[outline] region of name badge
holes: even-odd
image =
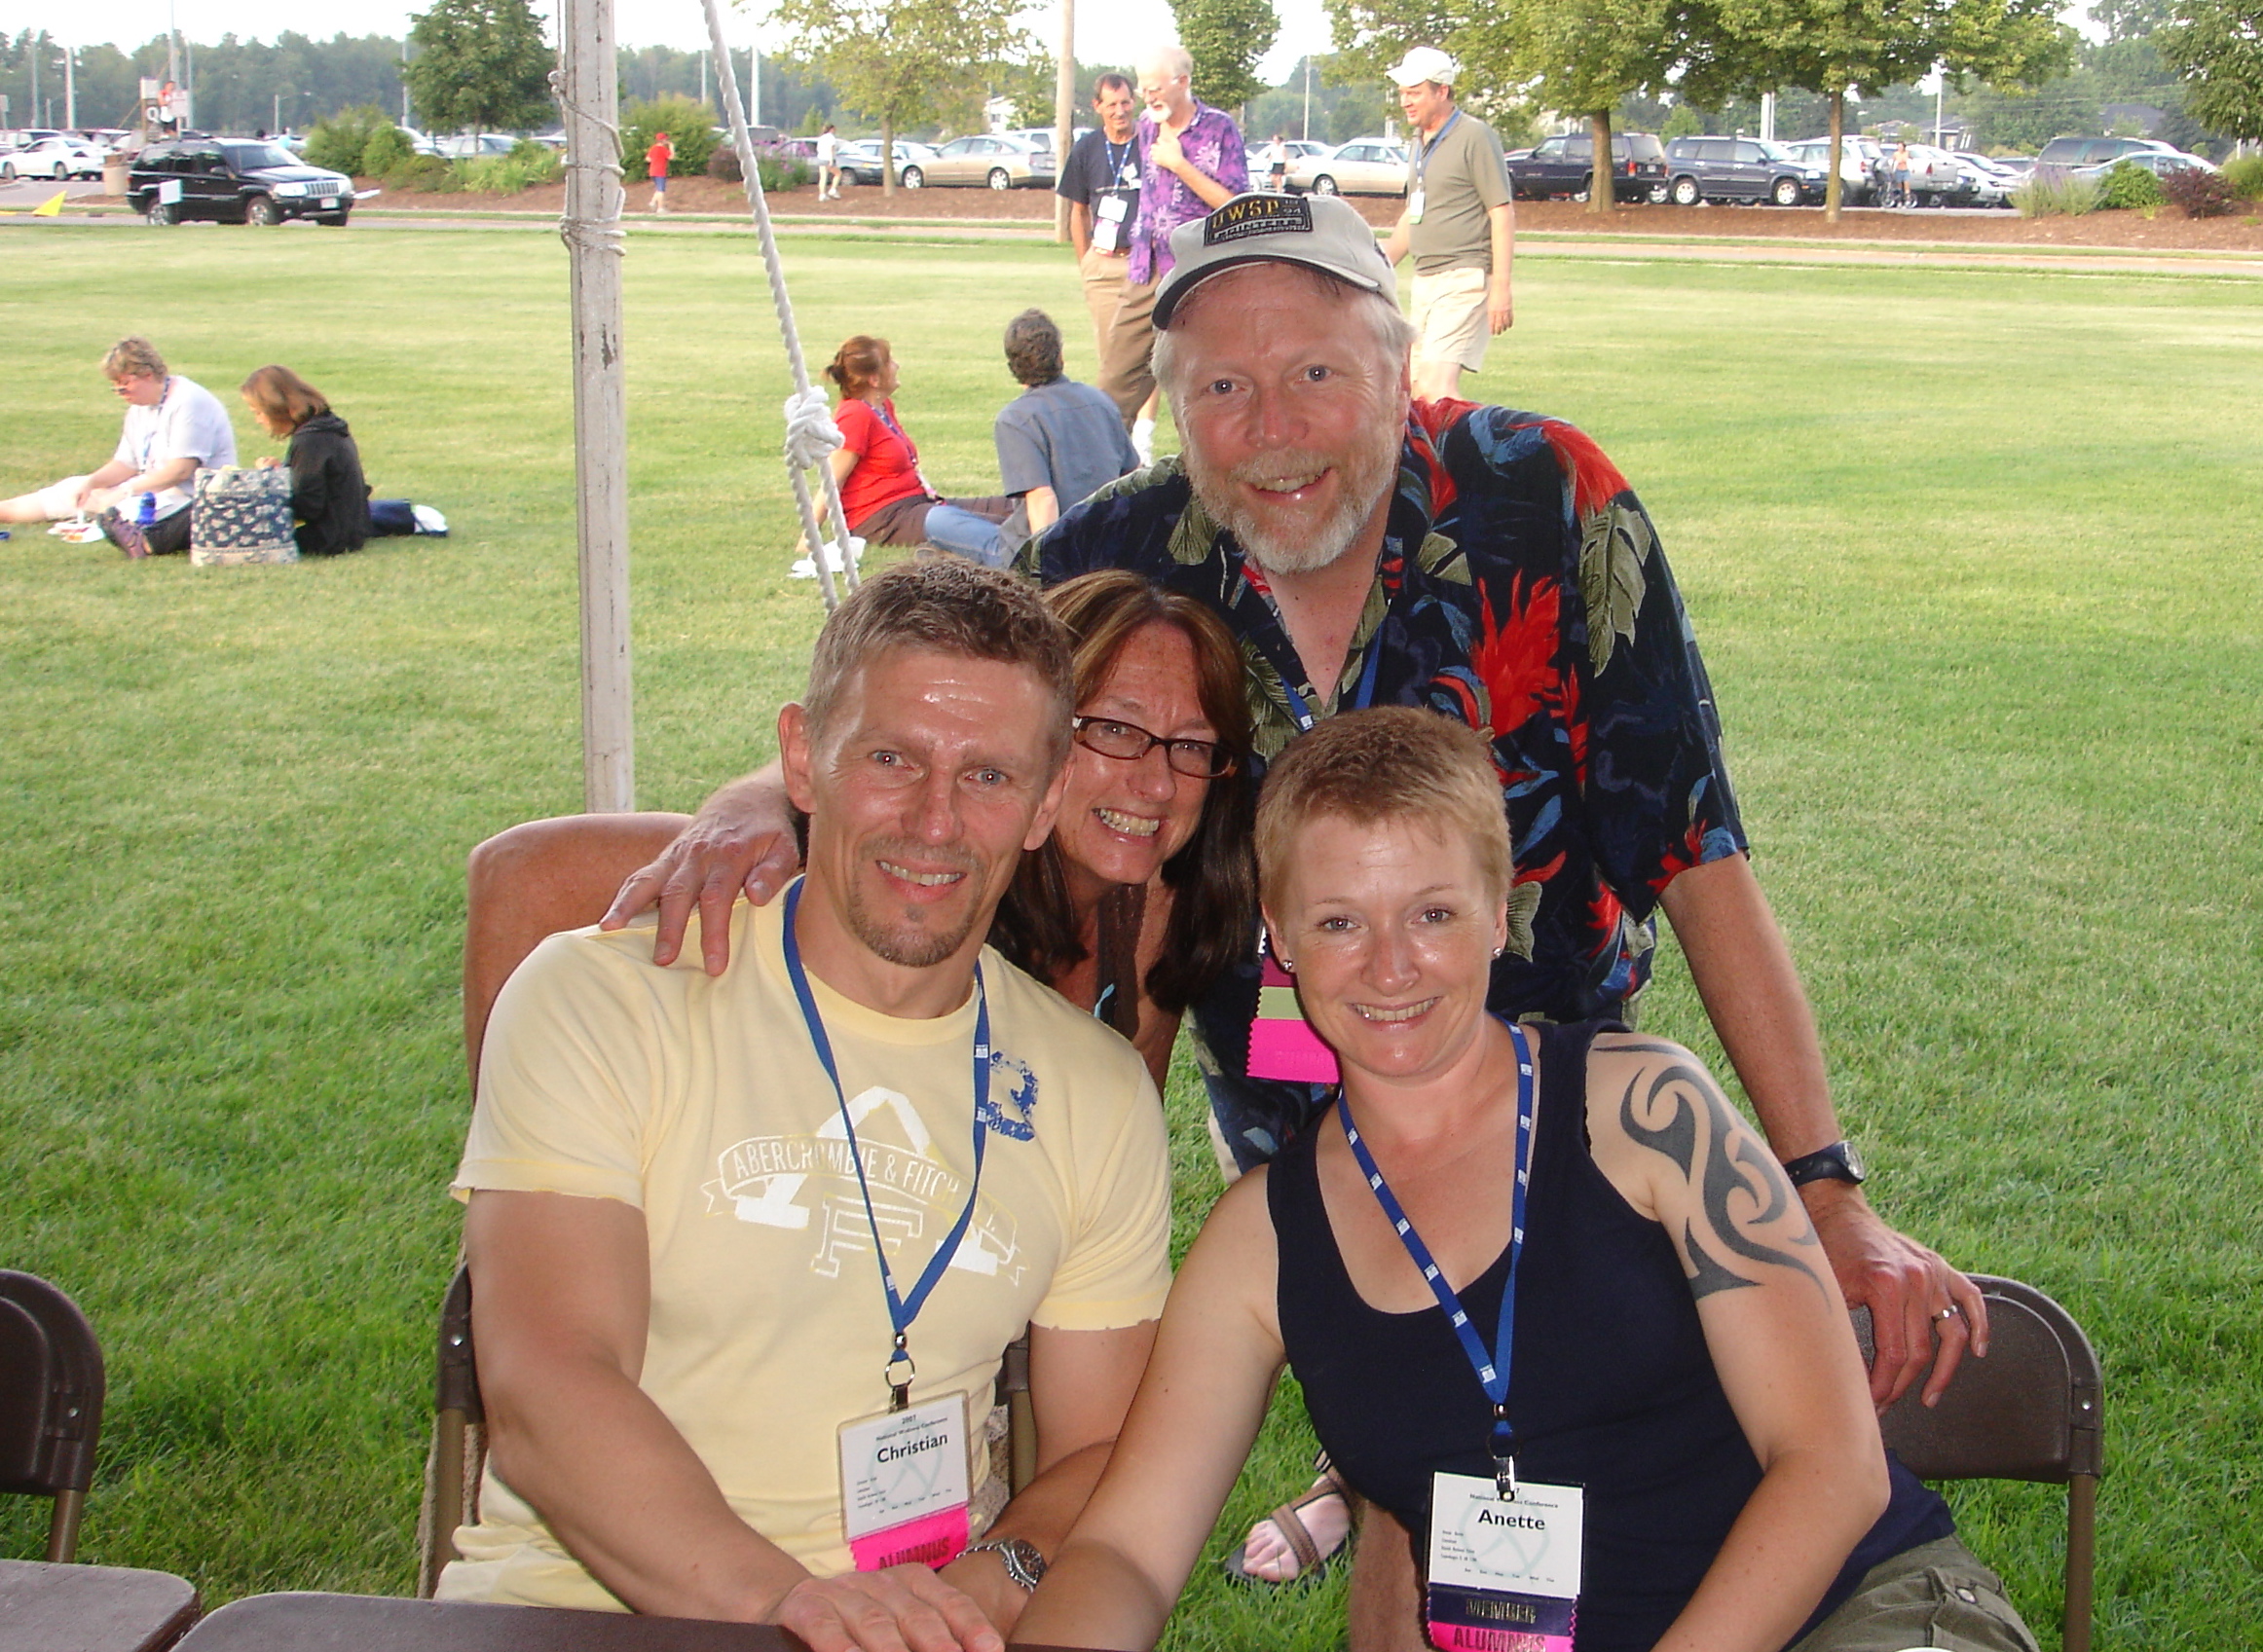
[[[1111,223],[1121,222],[1127,215],[1127,202],[1123,196],[1111,193],[1101,195],[1096,206],[1096,215],[1100,220]]]
[[[1248,1076],[1257,1079],[1322,1083],[1337,1083],[1340,1074],[1334,1054],[1308,1026],[1290,977],[1268,951],[1261,958],[1262,973],[1258,1007],[1250,1029]]]
[[[1409,224],[1418,224],[1423,221],[1425,202],[1425,189],[1419,185],[1410,194],[1408,199],[1407,217]]]
[[[1431,1643],[1445,1652],[1572,1652],[1582,1560],[1583,1491],[1578,1487],[1520,1482],[1514,1500],[1502,1499],[1494,1479],[1439,1473],[1433,1476],[1426,1617]]]
[[[871,1571],[914,1561],[938,1568],[963,1553],[970,1539],[968,1429],[966,1396],[953,1394],[919,1406],[845,1422],[838,1430],[842,1524],[857,1571]]]
[[[1119,223],[1103,219],[1094,224],[1092,237],[1092,245],[1104,253],[1114,253],[1121,243],[1121,227]]]

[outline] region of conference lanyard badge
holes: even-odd
[[[940,1568],[962,1553],[970,1540],[970,1433],[967,1396],[953,1393],[917,1405],[907,1405],[840,1424],[838,1431],[842,1525],[857,1571],[871,1571],[911,1562]]]
[[[1499,1478],[1437,1473],[1432,1486],[1426,1615],[1431,1644],[1450,1652],[1571,1652],[1582,1565],[1583,1493],[1581,1487],[1522,1481],[1504,1497]]]

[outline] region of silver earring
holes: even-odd
[[[1290,959],[1276,952],[1276,960],[1284,972],[1293,973],[1295,967]]]
[[[1505,951],[1505,945],[1493,948],[1492,957],[1496,960],[1502,959]]]

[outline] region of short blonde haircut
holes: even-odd
[[[1302,830],[1317,818],[1334,817],[1359,826],[1403,820],[1427,827],[1449,842],[1459,837],[1470,842],[1490,898],[1505,898],[1514,874],[1500,774],[1485,739],[1460,720],[1419,708],[1388,706],[1331,716],[1290,744],[1266,776],[1255,825],[1261,897],[1269,908],[1278,904],[1297,858]]]
[[[102,372],[113,381],[135,377],[165,378],[167,373],[167,365],[155,346],[148,339],[138,336],[129,336],[111,347],[102,359]]]

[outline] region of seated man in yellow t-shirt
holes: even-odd
[[[817,1647],[997,1647],[1105,1460],[1144,1364],[1168,1284],[1168,1148],[1151,1081],[1133,1048],[983,945],[1020,853],[1044,840],[1057,806],[1072,701],[1068,640],[1030,587],[949,558],[869,579],[824,628],[804,700],[780,714],[780,758],[793,801],[809,815],[806,876],[788,900],[734,910],[728,971],[652,967],[649,933],[578,931],[545,940],[501,993],[486,1039],[477,1107],[459,1175],[491,1450],[481,1524],[461,1529],[441,1597],[781,1623]],[[983,1438],[1001,1351],[1029,1324],[1040,1475],[999,1513]]]

